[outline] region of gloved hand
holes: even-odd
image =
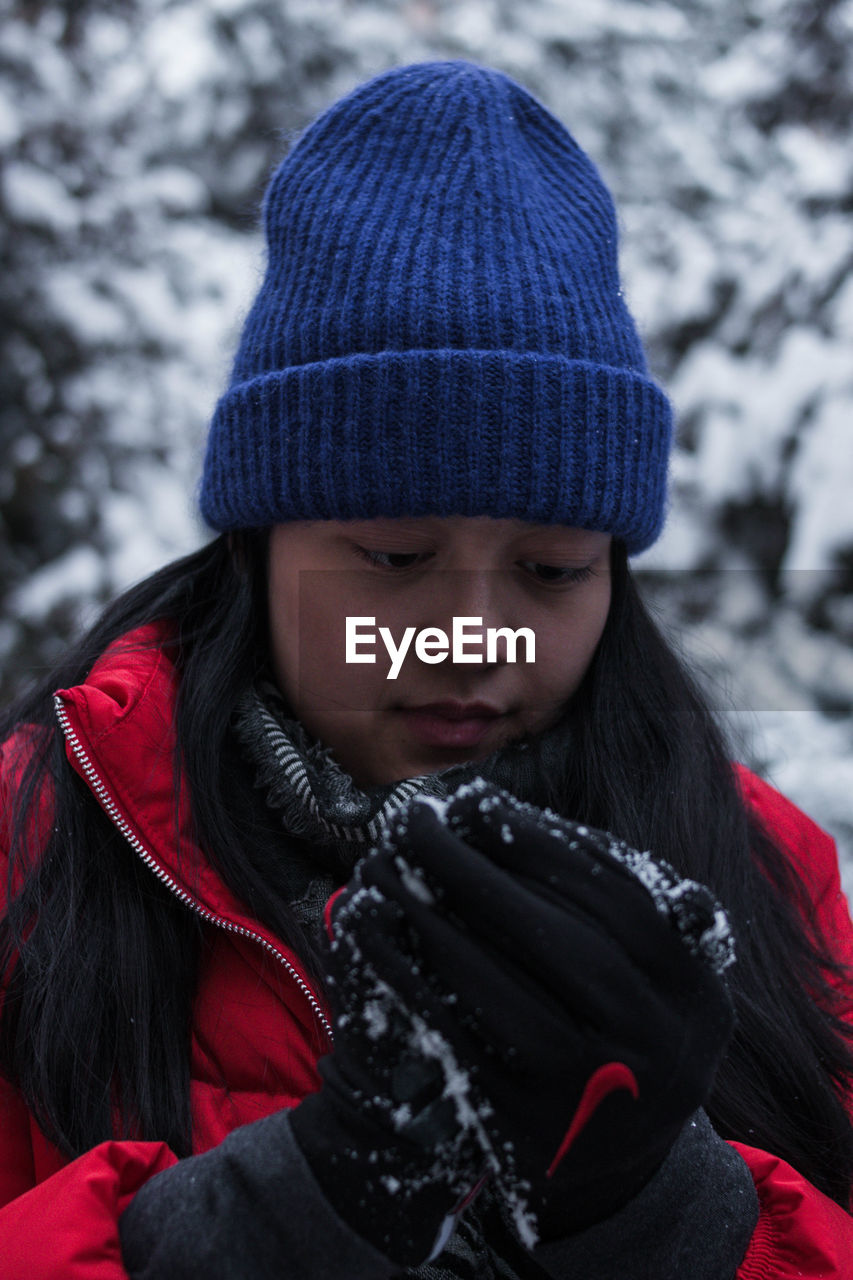
[[[430,1200],[422,1220],[436,1225],[439,1205],[450,1209],[488,1172],[525,1244],[570,1233],[608,1216],[634,1195],[656,1171],[686,1120],[706,1099],[733,1023],[731,1003],[721,973],[733,954],[725,917],[706,890],[609,837],[536,809],[481,781],[461,787],[447,802],[415,800],[397,815],[378,852],[367,859],[333,909],[332,1000],[338,992],[346,1045],[330,1078],[348,1109],[365,1108],[391,1138],[383,1149],[406,1191],[397,1203],[414,1215]],[[425,1112],[420,1095],[402,1112],[394,1085],[408,1072],[418,1080],[438,1066]],[[404,1132],[413,1121],[428,1154],[429,1173],[402,1158]]]
[[[481,780],[459,789],[446,803],[415,801],[399,815],[382,851],[362,865],[362,884],[402,906],[418,937],[413,955],[458,1013],[450,1038],[458,1060],[467,1065],[481,1125],[476,1134],[522,1240],[559,1237],[605,1218],[634,1196],[661,1164],[688,1117],[705,1102],[733,1027],[733,1008],[722,973],[734,956],[726,915],[703,886],[681,879],[672,869],[614,839],[526,805]]]
[[[453,996],[433,991],[424,979],[415,956],[417,943],[401,904],[360,883],[358,873],[337,900],[326,977],[335,1038],[334,1052],[318,1062],[323,1086],[289,1113],[292,1132],[327,1200],[348,1225],[392,1261],[408,1268],[438,1254],[451,1234],[458,1214],[477,1191],[485,1173],[485,1155],[468,1125],[459,1119],[466,1109],[464,1068],[453,1057],[456,1016]]]

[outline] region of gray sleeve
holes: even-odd
[[[758,1199],[748,1167],[736,1151],[717,1135],[704,1111],[699,1111],[689,1120],[655,1177],[628,1205],[608,1219],[576,1235],[537,1247],[533,1258],[553,1280],[575,1280],[580,1276],[600,1280],[734,1280],[759,1216]]]
[[[132,1280],[243,1280],[313,1280],[321,1276],[330,1280],[384,1280],[400,1271],[341,1221],[324,1197],[295,1140],[285,1111],[233,1131],[221,1144],[205,1154],[189,1158],[150,1179],[134,1197],[118,1222],[124,1263]]]
[[[234,1130],[216,1149],[188,1159],[149,1180],[138,1192],[119,1221],[124,1264],[132,1280],[241,1280],[255,1280],[383,1280],[400,1274],[399,1269],[343,1223],[325,1199],[293,1137],[286,1112]],[[744,1255],[758,1217],[758,1202],[749,1170],[737,1153],[717,1136],[704,1113],[699,1111],[686,1126],[658,1173],[637,1197],[611,1218],[579,1234],[537,1247],[533,1259],[552,1280],[683,1280],[732,1280]]]

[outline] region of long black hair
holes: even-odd
[[[113,1135],[165,1139],[180,1156],[190,1152],[189,1051],[192,1000],[206,939],[196,916],[181,906],[145,867],[65,761],[63,743],[53,720],[52,691],[79,683],[110,642],[145,622],[171,619],[170,647],[179,671],[176,774],[187,788],[199,843],[231,888],[263,923],[299,952],[319,983],[319,957],[287,906],[279,875],[282,833],[250,785],[233,785],[242,765],[228,729],[233,707],[266,664],[266,533],[254,531],[222,538],[170,565],[118,599],[64,661],[0,719],[0,742],[17,728],[28,762],[17,784],[10,878],[17,888],[0,929],[0,972],[7,982],[0,1024],[0,1069],[21,1091],[46,1134],[70,1157]],[[722,1136],[764,1148],[787,1160],[824,1192],[847,1208],[853,1183],[853,1130],[842,1099],[853,1078],[853,1053],[831,981],[843,973],[813,929],[809,902],[788,858],[740,797],[723,735],[703,694],[640,599],[622,544],[614,540],[611,554],[612,604],[593,662],[566,710],[574,744],[547,783],[548,804],[570,817],[610,831],[710,886],[731,913],[739,955],[730,977],[738,1024],[707,1109]]]

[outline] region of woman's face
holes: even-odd
[[[531,524],[516,520],[456,516],[352,521],[297,521],[273,527],[269,549],[269,597],[272,659],[277,682],[301,721],[360,786],[392,782],[485,757],[510,741],[553,725],[584,676],[603,630],[610,604],[609,535],[561,526]],[[497,628],[533,631],[534,661],[524,635],[518,638],[514,662],[505,639],[497,636],[493,653],[488,651],[488,631]],[[467,638],[453,652],[454,619]],[[346,660],[373,656],[374,662]]]

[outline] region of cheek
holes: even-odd
[[[288,685],[292,695],[298,693],[301,688],[313,688],[317,683],[322,672],[332,681],[338,645],[335,612],[324,597],[315,595],[305,583],[297,580],[307,575],[299,574],[296,582],[289,582],[275,603],[274,643],[278,660],[285,665]]]
[[[610,604],[610,589],[609,580],[595,585],[595,590],[573,597],[565,611],[556,616],[551,612],[536,629],[537,643],[537,671],[540,681],[559,686],[561,694],[572,693],[579,685],[591,662],[605,626]]]
[[[285,575],[271,573],[268,592],[269,638],[273,665],[279,685],[290,695],[298,676],[299,642],[299,628],[297,624],[298,599],[293,585]]]
[[[280,623],[278,630],[279,679],[286,679],[289,696],[297,710],[310,718],[321,703],[341,714],[371,710],[376,706],[385,687],[385,669],[382,664],[383,651],[378,641],[373,649],[362,647],[361,652],[374,653],[377,659],[375,663],[346,662],[346,622],[348,617],[363,617],[377,613],[375,606],[365,602],[357,576],[345,571],[329,570],[303,570],[296,576],[298,580],[288,584],[277,604]]]
[[[582,631],[582,640],[587,652],[587,663],[590,661],[601,637],[608,618],[611,601],[611,582],[609,573],[592,585]]]

